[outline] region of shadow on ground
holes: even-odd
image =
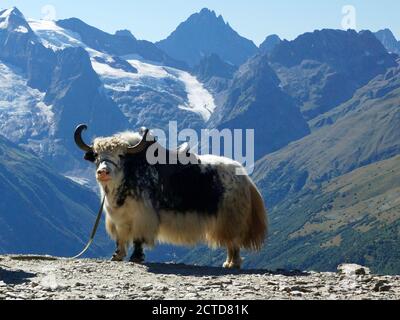
[[[12,271],[4,269],[0,266],[0,281],[4,282],[7,285],[15,285],[22,284],[28,282],[30,278],[34,278],[37,274],[30,273],[20,270],[16,271]]]
[[[199,277],[208,276],[214,276],[237,275],[282,275],[290,277],[291,276],[307,276],[310,274],[305,272],[299,271],[291,271],[279,270],[275,271],[263,270],[254,270],[250,269],[236,270],[232,270],[216,267],[194,266],[187,265],[183,264],[174,264],[152,263],[145,263],[144,265],[148,268],[148,272],[156,274],[172,275],[189,276],[195,276]]]

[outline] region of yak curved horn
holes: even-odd
[[[152,143],[152,142],[147,141],[147,137],[149,133],[150,130],[149,129],[141,128],[141,133],[143,133],[143,137],[141,141],[136,145],[131,147],[128,147],[127,152],[129,154],[137,154],[142,152],[146,149],[148,145]]]
[[[74,139],[77,146],[82,150],[86,152],[89,152],[93,150],[93,148],[85,143],[82,138],[82,132],[86,130],[87,130],[87,125],[81,124],[76,129],[74,135]]]

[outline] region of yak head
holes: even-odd
[[[96,178],[98,182],[104,186],[112,183],[116,183],[122,180],[123,176],[123,165],[126,157],[142,154],[152,142],[148,140],[149,129],[142,128],[140,133],[136,133],[128,132],[115,135],[111,137],[95,139],[93,145],[89,145],[84,142],[82,136],[82,132],[87,129],[87,125],[80,125],[75,129],[74,139],[76,144],[85,154],[84,159],[95,164],[96,166]]]

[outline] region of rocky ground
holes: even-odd
[[[230,271],[218,268],[168,264],[150,264],[140,265],[127,262],[120,263],[101,260],[70,260],[39,256],[0,256],[0,299],[74,299],[147,299],[209,300],[222,299],[234,300],[302,299],[400,299],[400,276],[385,276],[371,275],[368,269],[357,265],[343,265],[338,267],[338,273],[301,272],[254,270]]]

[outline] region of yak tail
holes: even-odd
[[[246,238],[244,242],[244,247],[251,250],[260,251],[265,242],[268,231],[267,211],[265,207],[263,199],[260,193],[254,183],[250,180],[251,202],[251,211],[248,224],[248,229]]]

